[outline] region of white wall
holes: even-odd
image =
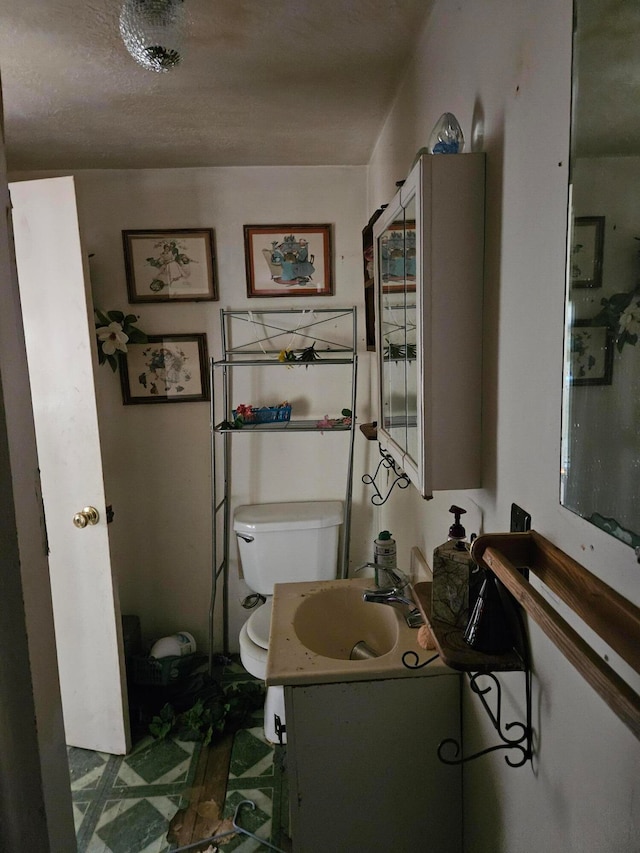
[[[299,308],[356,306],[359,312],[359,346],[364,353],[363,274],[361,256],[361,230],[367,218],[365,167],[275,168],[259,167],[132,171],[82,171],[74,173],[85,248],[89,253],[94,305],[103,310],[119,309],[139,315],[138,326],[149,334],[207,332],[210,357],[220,358],[220,308]],[[123,612],[139,614],[147,641],[181,629],[193,632],[200,648],[206,649],[211,568],[210,415],[208,403],[123,406],[119,380],[105,364],[98,370],[97,385],[107,500],[113,504],[116,518],[110,528]],[[254,501],[343,498],[346,486],[347,433],[341,435],[235,438],[232,505]],[[128,305],[121,233],[124,229],[211,227],[215,232],[219,302]],[[331,224],[334,256],[335,296],[316,298],[246,299],[243,224]],[[293,387],[297,405],[310,407],[310,416],[339,415],[342,407],[350,407],[349,374],[328,368],[316,372],[299,369]],[[365,560],[370,537],[370,504],[364,505],[360,480],[368,444],[358,432],[352,560],[357,564]],[[247,594],[238,578],[236,541],[231,546],[232,567],[230,588],[231,650],[236,649],[240,625],[246,616],[237,602]],[[282,399],[271,373],[270,391],[263,389],[267,373],[253,375],[252,399],[233,399],[233,403],[270,404]],[[361,390],[357,417],[370,421],[368,354],[364,354],[359,369]],[[319,376],[327,377],[329,391],[314,404]],[[216,648],[222,649],[221,618],[215,620]]]
[[[559,506],[559,485],[566,218],[567,199],[572,11],[570,0],[484,0],[437,0],[417,52],[372,158],[369,177],[369,210],[389,200],[441,113],[451,111],[458,117],[470,147],[487,153],[487,195],[484,332],[483,489],[471,492],[447,492],[424,503],[413,489],[396,493],[379,515],[376,526],[392,529],[404,561],[411,545],[419,544],[427,558],[446,537],[451,502],[467,508],[467,532],[505,531],[509,528],[510,505],[514,501],[532,514],[534,528],[635,603],[640,603],[639,570],[631,550]],[[499,751],[465,766],[465,849],[471,853],[516,853],[540,850],[602,853],[640,849],[640,792],[636,783],[639,743],[532,623],[530,629],[533,664],[533,717],[536,755],[531,765],[511,770]],[[465,695],[465,754],[498,741],[473,696]],[[522,719],[525,689],[521,675],[504,676],[506,721]]]

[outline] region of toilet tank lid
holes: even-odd
[[[340,525],[343,520],[343,507],[341,501],[311,501],[307,502],[274,503],[238,506],[235,511],[233,527],[235,531],[245,532],[268,531],[276,531],[294,529],[308,529],[332,527]]]

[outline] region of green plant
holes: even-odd
[[[167,702],[153,718],[149,726],[150,733],[157,739],[162,739],[171,734],[179,740],[202,740],[205,745],[209,744],[213,738],[240,726],[247,717],[261,706],[264,700],[264,686],[258,682],[251,681],[228,685],[213,693],[209,690],[205,697],[199,697],[192,706],[181,712],[176,711],[173,705]]]
[[[298,357],[298,361],[305,362],[309,363],[320,359],[319,355],[315,349],[315,343],[308,347],[302,350],[302,351]]]

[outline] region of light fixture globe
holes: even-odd
[[[157,72],[167,72],[180,62],[182,54],[182,37],[185,21],[184,0],[125,0],[121,10],[119,24],[121,37],[129,53],[144,68]]]

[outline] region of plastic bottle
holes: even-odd
[[[396,549],[396,543],[391,534],[387,529],[379,533],[378,538],[374,540],[374,563],[382,567],[396,568],[397,564]]]

